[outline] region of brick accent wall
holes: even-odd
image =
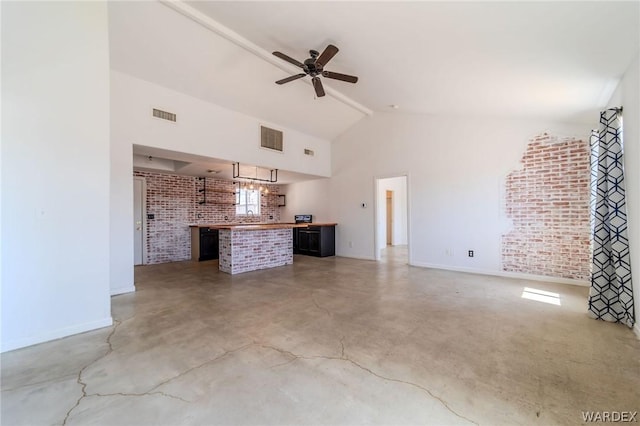
[[[154,264],[191,259],[191,246],[189,225],[221,223],[237,223],[280,222],[280,210],[277,206],[279,189],[279,185],[266,185],[270,193],[261,197],[261,216],[236,216],[235,197],[232,193],[237,187],[232,181],[206,178],[207,204],[199,204],[204,199],[200,191],[204,182],[195,177],[140,171],[134,171],[134,176],[145,177],[147,190],[146,199],[147,214],[154,214],[154,219],[146,219],[146,235],[147,239],[145,264]]]
[[[574,139],[559,139],[545,133],[530,140],[526,151],[521,161],[523,168],[507,175],[505,191],[506,214],[513,222],[513,229],[502,237],[502,262],[504,271],[582,280],[589,280],[590,250],[590,213],[589,209],[590,191],[590,152],[588,142]]]
[[[220,255],[219,266],[220,270],[230,274],[234,274],[286,265],[293,263],[293,240],[292,235],[293,229],[249,230],[219,230]]]

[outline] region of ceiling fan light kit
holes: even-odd
[[[283,53],[276,51],[272,54],[302,69],[304,73],[297,74],[277,81],[275,83],[281,85],[307,76],[311,76],[311,81],[317,97],[324,97],[325,93],[320,76],[327,78],[338,80],[351,83],[356,83],[359,77],[324,70],[324,66],[338,53],[339,49],[336,46],[329,44],[321,54],[315,50],[309,50],[310,57],[302,63],[294,59]]]

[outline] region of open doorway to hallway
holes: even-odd
[[[409,252],[408,247],[409,239],[407,175],[381,178],[376,178],[376,260],[395,263],[409,263]]]

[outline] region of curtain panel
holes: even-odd
[[[629,246],[627,234],[627,221],[623,166],[623,141],[621,109],[615,108],[601,112],[599,129],[592,134],[591,143],[591,202],[592,248],[591,283],[588,309],[590,317],[612,322],[620,322],[632,328],[635,322],[634,313]]]

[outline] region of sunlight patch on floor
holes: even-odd
[[[560,306],[561,304],[560,299],[560,295],[557,293],[541,290],[533,288],[525,287],[522,294],[522,298],[541,302],[555,305]]]

